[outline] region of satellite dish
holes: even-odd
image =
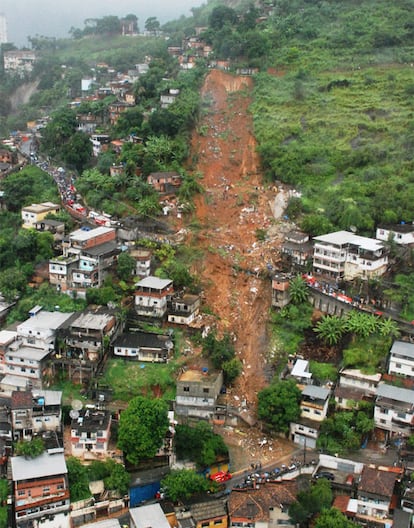
[[[75,420],[75,419],[79,418],[79,411],[77,410],[72,409],[69,413],[70,418]]]
[[[71,405],[72,409],[73,410],[78,411],[82,409],[83,405],[83,403],[79,400],[73,400]]]
[[[349,228],[351,232],[355,233],[357,231],[357,227],[353,225],[352,224]]]

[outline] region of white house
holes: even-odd
[[[176,324],[181,324],[188,325],[192,323],[196,318],[199,312],[200,302],[200,297],[196,295],[185,294],[185,295],[172,299],[171,303],[171,307],[168,311],[168,322]]]
[[[387,269],[388,261],[388,256],[384,243],[378,240],[357,235],[351,232],[345,231],[339,231],[315,237],[314,237],[313,266],[313,271],[317,274],[322,274],[337,279],[351,280],[357,277],[367,280],[383,275]]]
[[[11,399],[11,405],[10,407],[14,439],[30,439],[33,434],[37,434],[44,431],[59,431],[61,427],[62,412],[61,407],[62,392],[49,390],[38,390],[34,391],[13,391]]]
[[[391,375],[396,375],[411,379],[414,379],[414,344],[407,342],[399,341],[395,341],[391,348],[389,358],[388,373]]]
[[[376,230],[376,239],[384,241],[392,241],[399,245],[404,245],[408,246],[414,243],[414,223],[407,223],[409,224],[401,223],[403,224],[384,225],[378,226]]]
[[[374,414],[375,426],[387,432],[387,434],[392,436],[396,434],[405,436],[409,436],[414,431],[414,391],[407,389],[397,387],[383,383],[377,386]]]
[[[329,389],[312,385],[306,385],[302,391],[302,398],[300,403],[301,415],[299,419],[290,423],[290,438],[296,444],[301,445],[305,448],[312,449],[316,448],[316,442],[319,435],[319,431],[321,423],[326,416],[328,411],[329,399],[331,391]]]
[[[138,361],[146,361],[160,363],[167,362],[173,348],[173,343],[168,336],[144,332],[136,332],[132,333],[125,333],[117,337],[113,343],[114,356],[132,359]]]
[[[88,452],[99,455],[106,456],[110,437],[111,419],[111,415],[110,411],[99,410],[81,409],[76,417],[71,420],[71,447],[73,456],[85,456]]]
[[[300,403],[301,413],[301,417],[320,422],[326,417],[329,403],[329,399],[331,392],[329,389],[312,385],[307,385],[302,392],[302,398]]]

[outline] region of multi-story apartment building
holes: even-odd
[[[390,352],[388,366],[388,373],[391,375],[395,375],[410,379],[414,379],[414,344],[402,341],[395,341],[392,346]]]
[[[356,510],[354,520],[361,526],[373,526],[386,528],[393,525],[392,520],[392,516],[397,500],[396,485],[402,478],[404,472],[402,468],[398,467],[375,467],[364,465],[358,485],[357,492],[357,497],[353,509]]]
[[[116,241],[116,229],[108,227],[101,226],[90,230],[80,229],[71,233],[67,242],[62,244],[63,248],[63,254],[49,261],[49,277],[50,283],[56,286],[60,291],[68,293],[75,291],[81,296],[85,296],[88,288],[101,286],[108,272],[117,263],[117,257],[121,250]]]
[[[13,73],[23,78],[25,74],[30,73],[33,69],[34,64],[36,60],[36,52],[31,50],[14,50],[10,51],[6,51],[3,53],[4,65],[4,70],[8,73]]]
[[[414,430],[414,391],[382,383],[377,386],[376,397],[374,411],[374,416],[375,426],[380,429],[386,431],[388,437],[396,435],[408,436],[412,434]]]
[[[216,407],[218,397],[223,384],[223,375],[222,371],[210,371],[206,367],[201,369],[189,369],[182,373],[177,382],[175,411],[177,416],[181,417],[209,419],[213,418]]]
[[[337,280],[342,279],[351,280],[357,277],[367,280],[380,276],[385,273],[388,263],[388,258],[386,249],[383,242],[375,239],[360,236],[351,232],[343,231],[340,231],[314,237],[313,266],[313,271],[318,274],[322,274],[333,278]]]
[[[45,452],[39,456],[32,459],[20,456],[10,458],[13,492],[15,524],[16,528],[24,528],[41,525],[49,527],[56,526],[60,528],[70,528],[70,498],[66,464],[63,449],[54,449]]]
[[[300,404],[301,414],[300,418],[294,422],[290,422],[290,437],[293,442],[297,444],[302,445],[306,448],[316,448],[316,444],[319,434],[321,423],[327,416],[329,401],[331,391],[326,388],[313,385],[306,385],[302,391],[302,396]]]
[[[62,391],[38,390],[36,391],[12,391],[10,410],[11,414],[13,435],[14,440],[27,439],[31,439],[33,435],[47,431],[60,432],[61,428],[62,412],[61,407]]]
[[[106,456],[110,437],[111,419],[111,415],[110,411],[91,409],[83,409],[77,412],[80,415],[72,419],[71,426],[71,443],[72,455],[81,457],[88,453],[96,454],[99,456]]]
[[[169,279],[162,279],[153,276],[149,276],[136,283],[135,300],[135,310],[138,315],[156,318],[163,318],[167,312],[167,304],[171,299],[174,292],[173,287],[173,281]]]
[[[32,312],[33,316],[17,326],[16,338],[8,344],[4,359],[4,371],[5,375],[1,381],[0,386],[6,393],[10,393],[14,390],[41,389],[44,376],[48,370],[47,360],[54,349],[57,330],[71,317],[71,313],[50,312],[42,311],[40,307],[35,307]]]

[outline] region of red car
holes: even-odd
[[[225,472],[224,471],[220,471],[210,476],[210,479],[218,483],[222,483],[227,481],[231,479],[232,477],[231,473],[229,471]]]

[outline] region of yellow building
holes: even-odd
[[[45,218],[47,214],[51,213],[54,214],[58,213],[60,210],[60,206],[51,202],[45,202],[40,204],[34,204],[22,208],[21,213],[22,218],[23,222],[22,227],[25,228],[35,228],[35,224],[39,222]]]

